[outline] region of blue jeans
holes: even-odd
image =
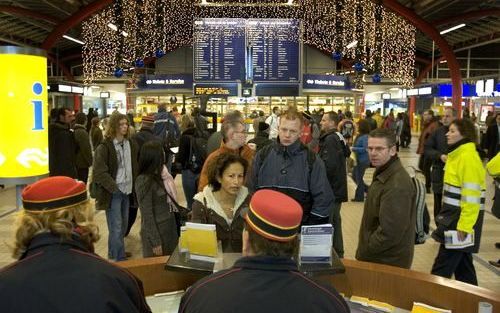
[[[119,191],[113,193],[110,206],[106,212],[106,216],[109,234],[108,243],[108,257],[110,260],[119,261],[126,259],[124,241],[124,236],[127,230],[129,209],[129,196]]]
[[[354,199],[360,201],[364,201],[365,195],[366,190],[367,192],[367,185],[363,182],[363,177],[367,168],[369,167],[369,163],[364,163],[366,164],[360,163],[362,164],[358,163],[353,169],[353,178],[357,186]]]
[[[183,170],[182,171],[182,185],[187,204],[188,209],[191,209],[192,207],[193,202],[193,198],[197,192],[198,185],[198,181],[200,174],[198,173],[194,173],[190,170],[189,169],[185,169]]]

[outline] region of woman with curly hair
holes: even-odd
[[[222,241],[222,248],[224,252],[241,252],[242,244],[243,219],[240,214],[242,209],[248,206],[248,189],[243,185],[248,165],[247,161],[238,155],[225,153],[218,156],[211,164],[208,170],[208,185],[200,192],[195,195],[192,207],[192,222],[216,225],[217,238]]]
[[[94,312],[151,312],[145,301],[141,282],[134,276],[94,254],[94,244],[99,238],[98,228],[93,219],[94,208],[89,205],[86,187],[84,183],[68,177],[56,176],[43,179],[26,187],[22,193],[23,209],[18,215],[13,248],[13,257],[20,260],[0,271],[0,301],[3,312],[66,312],[70,307],[72,312],[88,312],[89,308]]]

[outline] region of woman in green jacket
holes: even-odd
[[[437,228],[432,235],[441,244],[431,272],[436,275],[449,278],[454,275],[456,280],[477,285],[477,278],[472,259],[472,253],[477,253],[479,249],[482,225],[484,216],[485,190],[485,171],[475,145],[475,132],[474,125],[467,119],[453,121],[446,135],[449,151],[446,157],[444,178],[443,199],[443,206],[436,218]],[[464,241],[468,235],[472,235],[474,240],[473,245],[458,249],[447,249],[445,245],[445,238],[444,231],[455,230],[459,241]]]

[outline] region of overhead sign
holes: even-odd
[[[291,84],[293,83],[285,84],[276,84],[264,83],[260,83],[255,85],[255,96],[299,96],[300,88],[299,83]]]
[[[142,76],[137,84],[138,88],[143,89],[191,89],[193,81],[191,74],[166,74],[164,75],[154,75]]]
[[[48,158],[47,75],[47,61],[43,50],[4,46],[0,48],[0,63],[2,67],[0,74],[0,128],[1,139],[0,144],[0,179],[17,181],[28,178],[34,178],[48,174]]]
[[[67,93],[84,94],[84,88],[79,86],[75,86],[64,84],[51,84],[48,89],[52,92],[60,92]]]
[[[493,79],[489,79],[487,80],[480,80],[476,82],[476,87],[475,89],[477,96],[490,97],[494,96],[495,90],[495,80]]]
[[[341,90],[350,89],[350,83],[347,77],[345,76],[322,75],[316,74],[303,74],[303,89],[326,89]]]
[[[220,96],[238,96],[238,83],[193,83],[193,89],[194,95],[199,95]]]

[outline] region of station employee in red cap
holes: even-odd
[[[232,268],[218,272],[199,281],[190,288],[183,297],[180,305],[179,312],[237,312],[241,313],[252,312],[266,313],[285,312],[289,313],[300,312],[351,312],[343,298],[331,287],[321,285],[308,278],[298,271],[296,263],[292,258],[297,248],[297,237],[302,217],[302,209],[299,203],[285,194],[271,190],[261,189],[255,193],[251,199],[249,209],[245,216],[245,229],[242,236],[243,240],[243,258],[239,259]]]
[[[88,203],[87,193],[85,184],[68,177],[56,176],[41,180],[25,188],[22,194],[24,210],[18,215],[18,227],[16,231],[13,255],[18,261],[0,270],[0,311],[21,313],[28,312],[151,312],[145,301],[141,282],[130,273],[112,264],[93,253],[93,245],[99,238],[98,229],[93,220],[93,210]]]

